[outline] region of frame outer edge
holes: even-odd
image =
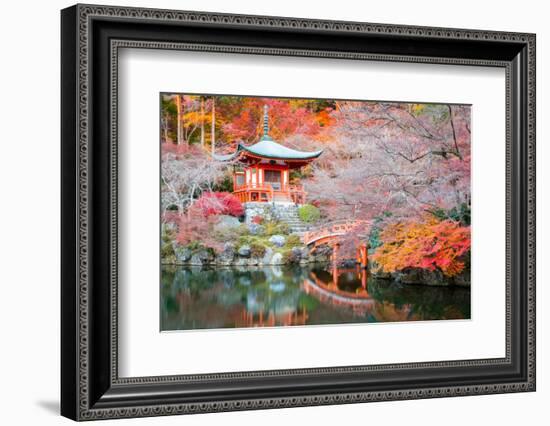
[[[61,158],[61,277],[61,403],[60,409],[61,414],[74,420],[78,419],[78,400],[77,396],[79,384],[77,371],[78,367],[78,331],[77,274],[78,262],[76,237],[77,225],[76,209],[77,205],[76,198],[78,191],[76,175],[77,154],[76,145],[77,113],[74,106],[77,98],[77,74],[76,70],[77,54],[77,6],[61,10],[61,148],[60,152]]]
[[[77,48],[75,53],[76,71],[76,98],[78,107],[76,135],[78,149],[76,156],[77,201],[73,207],[77,216],[77,257],[78,289],[73,290],[77,297],[76,313],[72,319],[78,326],[74,342],[75,351],[79,354],[74,367],[76,379],[74,385],[77,405],[74,419],[85,420],[119,417],[133,417],[187,413],[287,407],[387,400],[409,399],[524,391],[535,390],[535,245],[535,181],[535,38],[534,34],[487,31],[328,21],[307,19],[235,15],[200,12],[176,11],[90,5],[78,5],[70,9],[76,12],[75,27],[77,39]],[[88,371],[89,367],[88,352],[89,329],[88,324],[88,179],[88,88],[89,80],[88,51],[90,43],[88,22],[91,16],[148,20],[164,20],[180,22],[220,24],[299,29],[334,32],[338,31],[368,33],[395,34],[426,38],[461,39],[516,42],[527,44],[528,118],[528,183],[527,187],[528,221],[527,278],[528,334],[527,338],[528,378],[526,382],[462,387],[452,386],[448,388],[418,389],[370,393],[343,394],[236,401],[225,401],[203,404],[164,404],[160,406],[133,408],[96,409],[89,407]],[[72,106],[64,103],[62,108],[65,115]],[[63,254],[63,271],[70,258]],[[67,402],[66,393],[62,392],[62,400]],[[69,286],[64,279],[62,290]],[[64,232],[69,232],[64,223]],[[68,188],[64,181],[63,190]]]

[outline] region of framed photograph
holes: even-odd
[[[76,5],[61,11],[62,47],[62,370],[61,413],[69,419],[84,420],[485,394],[535,390],[535,35],[515,33],[85,5]]]

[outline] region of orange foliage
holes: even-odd
[[[440,221],[434,218],[425,218],[424,222],[402,222],[391,224],[381,233],[381,239],[383,243],[373,254],[372,259],[379,265],[379,269],[385,272],[393,272],[410,268],[419,268],[431,270],[439,269],[447,276],[454,276],[460,273],[464,268],[463,256],[470,250],[470,227],[461,226],[458,222],[450,220]]]

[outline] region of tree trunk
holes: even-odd
[[[447,105],[449,113],[450,124],[451,126],[454,144],[455,150],[456,150],[456,154],[460,160],[463,160],[461,153],[460,153],[458,145],[456,132],[453,119],[453,113],[452,109],[450,105]]]
[[[201,146],[204,150],[205,139],[204,122],[204,99],[205,98],[201,97]]]
[[[215,152],[215,98],[212,98],[212,104],[211,131],[211,149],[213,155]]]
[[[180,145],[182,138],[182,103],[181,96],[176,94],[177,119],[177,145]]]
[[[164,142],[168,142],[168,122],[169,118],[167,114],[165,112],[162,122],[163,126],[163,130]]]

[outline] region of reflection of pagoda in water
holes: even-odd
[[[308,315],[305,308],[300,309],[299,305],[300,289],[296,286],[289,285],[285,282],[281,268],[272,266],[261,270],[265,275],[265,279],[266,285],[258,288],[252,288],[247,292],[245,306],[240,313],[239,317],[235,319],[235,327],[265,327],[278,326],[305,325],[308,319]]]
[[[243,307],[240,317],[235,322],[235,327],[264,327],[283,326],[304,325],[307,323],[308,315],[305,308],[278,312],[271,310],[266,313],[262,310],[255,312],[250,311]]]

